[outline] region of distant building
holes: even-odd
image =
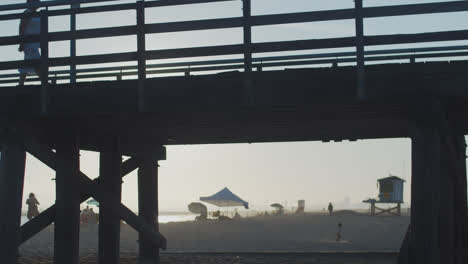
[[[378,197],[380,202],[397,203],[402,203],[403,201],[403,184],[406,181],[396,176],[390,175],[389,177],[378,179],[379,187],[379,193]]]

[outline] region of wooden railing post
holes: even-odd
[[[251,0],[243,0],[243,22],[244,44],[244,84],[245,98],[247,105],[253,105],[254,103],[253,87],[252,60],[252,44],[251,19]]]
[[[41,59],[40,74],[41,83],[40,94],[40,111],[42,115],[46,115],[48,111],[49,97],[49,86],[48,82],[49,64],[49,54],[48,31],[48,9],[40,11],[40,28],[41,32],[40,37]]]
[[[146,55],[145,50],[146,52],[145,37],[145,10],[144,1],[138,1],[136,10],[137,14],[137,49],[138,71],[138,80],[137,99],[138,111],[142,112],[146,111],[145,84],[146,76]]]
[[[73,11],[71,14],[70,19],[70,29],[72,37],[71,36],[70,43],[70,56],[71,60],[70,67],[70,83],[76,83],[76,64],[75,60],[76,54],[76,14],[75,9],[79,8],[81,4],[72,4],[71,7]]]
[[[355,17],[356,39],[357,66],[357,100],[361,100],[365,99],[366,94],[365,79],[365,70],[364,41],[364,36],[363,13],[362,11],[363,7],[363,0],[355,0]]]

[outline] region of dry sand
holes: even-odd
[[[398,250],[409,222],[409,217],[405,216],[399,217],[373,217],[345,212],[332,216],[307,214],[300,215],[257,217],[232,221],[185,222],[161,224],[160,231],[168,239],[168,249],[161,254],[162,263],[329,263],[395,263],[395,254]],[[53,249],[53,225],[21,246],[19,264],[52,263]],[[97,226],[82,226],[80,237],[80,253],[81,263],[96,263],[97,241]],[[137,241],[138,234],[127,226],[123,224],[121,236],[122,263],[136,263],[138,246]],[[343,223],[342,236],[343,241],[335,242],[338,221]],[[388,253],[372,254],[352,253],[353,252],[390,252]],[[347,253],[331,253],[329,252],[349,252]]]

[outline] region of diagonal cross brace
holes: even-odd
[[[21,226],[20,232],[20,236],[19,245],[25,242],[41,231],[48,226],[54,221],[56,209],[56,205],[52,205],[37,216]],[[121,170],[121,176],[124,177],[130,173],[138,167],[138,162],[136,158],[131,158],[122,163]],[[88,192],[82,190],[80,201],[81,203],[85,201],[91,197]],[[28,151],[32,156],[39,157],[37,156],[43,157],[48,154],[38,154],[37,150],[33,150],[29,148]],[[96,178],[93,182],[98,182]]]
[[[399,215],[395,213],[392,211],[398,208],[398,206],[386,209],[380,208],[376,206],[375,205],[375,209],[377,209],[381,211],[375,214],[376,216],[386,213],[388,213],[392,215],[398,216]]]
[[[107,204],[110,210],[121,217],[128,225],[140,232],[145,234],[148,239],[152,241],[154,245],[164,249],[166,248],[166,239],[159,233],[155,232],[153,226],[147,223],[122,204],[116,204],[109,198],[111,195],[102,190],[98,184],[98,180],[92,180],[80,171],[78,175],[79,179],[82,202],[91,196],[102,204]],[[21,227],[20,243],[22,243],[36,234],[53,222],[56,210],[55,205],[50,207],[38,216]],[[25,143],[26,150],[45,164],[55,170],[56,166],[56,154],[47,147],[43,146],[32,140],[26,140]],[[135,158],[131,158],[122,164],[121,176],[123,176],[129,173],[139,166]]]

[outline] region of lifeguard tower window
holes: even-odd
[[[393,192],[393,183],[391,182],[381,182],[380,185],[380,189],[382,193],[389,193]]]

